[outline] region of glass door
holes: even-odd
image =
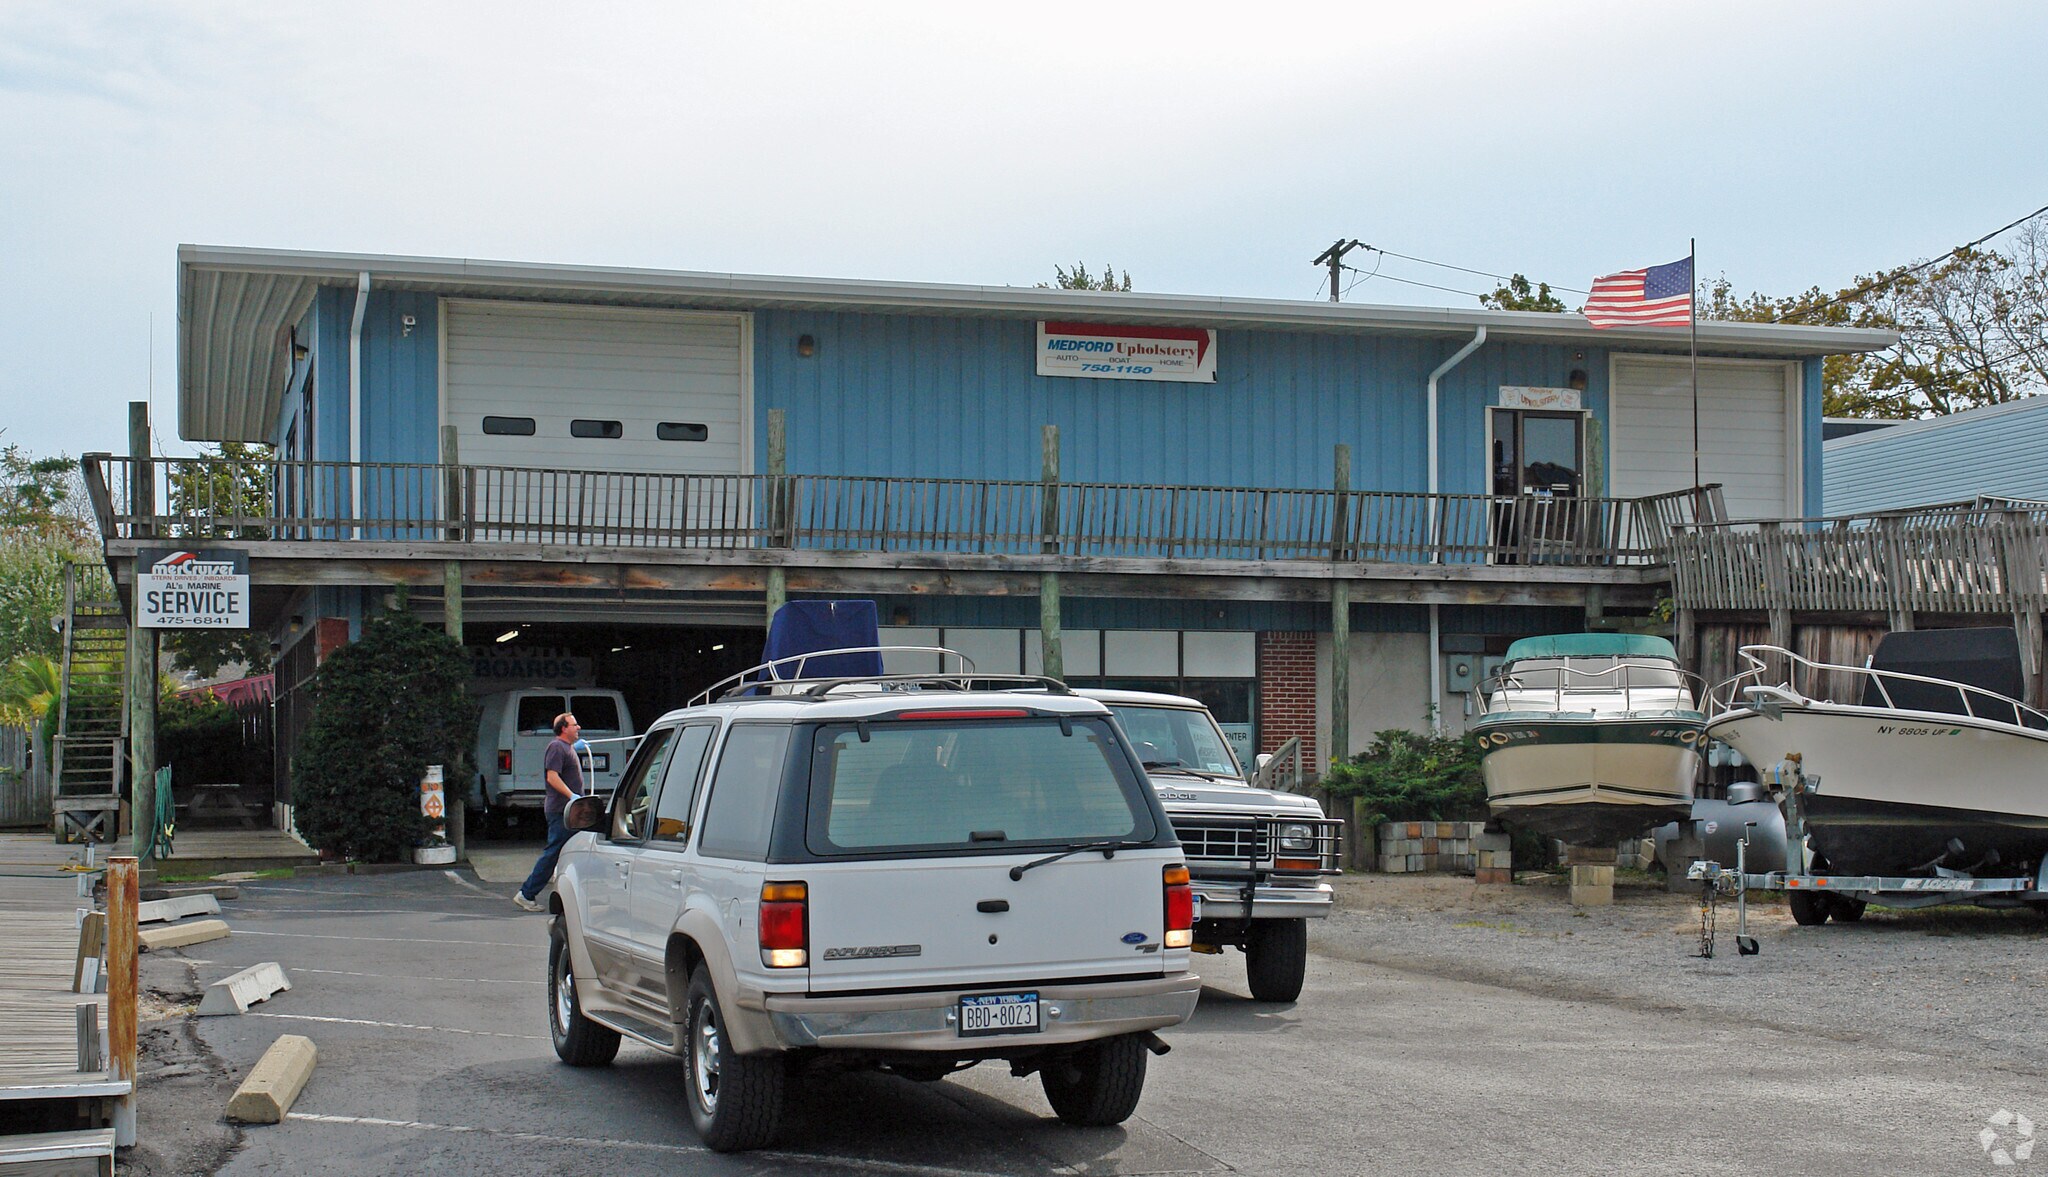
[[[1547,551],[1571,544],[1578,532],[1578,515],[1584,487],[1584,416],[1581,412],[1508,409],[1491,409],[1491,480],[1496,500],[1493,509],[1493,560],[1500,563],[1518,563],[1538,559]]]

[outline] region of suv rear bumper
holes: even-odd
[[[1263,884],[1255,888],[1250,919],[1325,918],[1334,907],[1334,888],[1327,882],[1319,882],[1310,887],[1285,887]],[[1207,880],[1198,877],[1192,880],[1193,891],[1201,898],[1199,919],[1242,919],[1246,917],[1242,882]]]
[[[960,1037],[954,1020],[961,995],[988,991],[987,987],[915,993],[849,997],[766,996],[766,1006],[775,1037],[783,1047],[942,1052],[958,1055],[999,1055],[1028,1047],[1067,1044],[1168,1027],[1189,1019],[1196,1006],[1202,982],[1193,972],[1155,978],[1091,984],[1045,984],[1032,987],[1039,994],[1044,1028],[1040,1033],[978,1037]]]

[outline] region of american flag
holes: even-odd
[[[1609,328],[1639,326],[1687,326],[1690,322],[1693,287],[1692,260],[1688,258],[1669,263],[1595,278],[1583,312],[1594,328]]]

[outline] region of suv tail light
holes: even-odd
[[[1165,923],[1164,944],[1165,948],[1187,948],[1193,944],[1193,898],[1188,869],[1182,863],[1164,867],[1163,875]]]
[[[788,968],[805,967],[808,963],[807,938],[807,885],[802,882],[767,882],[762,885],[759,918],[759,942],[763,964],[772,968]]]
[[[497,755],[498,770],[500,774],[511,774],[513,766],[513,752],[508,749],[499,749]]]

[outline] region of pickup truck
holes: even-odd
[[[1288,1003],[1297,999],[1305,981],[1308,920],[1329,915],[1335,895],[1326,878],[1340,874],[1342,822],[1326,818],[1320,804],[1305,795],[1252,787],[1213,717],[1198,700],[1174,695],[1107,689],[1079,689],[1075,693],[1107,704],[1136,750],[1185,853],[1196,900],[1195,952],[1215,953],[1229,945],[1245,952],[1248,984],[1255,1000]]]

